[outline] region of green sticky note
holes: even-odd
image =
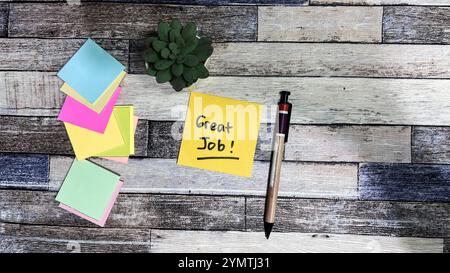
[[[79,161],[75,159],[56,197],[56,200],[90,217],[98,220],[103,216],[104,212],[108,205],[119,181],[120,176],[96,164],[86,160]]]
[[[124,142],[125,143],[121,145],[110,150],[105,151],[96,155],[96,156],[109,157],[120,157],[132,155],[134,154],[134,108],[133,106],[115,106],[113,110],[113,114],[117,121]]]

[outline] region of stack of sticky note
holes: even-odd
[[[57,197],[61,207],[100,226],[104,225],[123,182],[119,180],[120,176],[96,164],[86,160],[90,157],[99,157],[127,164],[129,156],[134,154],[134,136],[138,118],[134,116],[134,107],[129,105],[115,105],[122,90],[120,84],[126,74],[124,66],[92,40],[88,39],[57,74],[64,82],[60,90],[67,95],[58,117],[64,124],[76,156]]]

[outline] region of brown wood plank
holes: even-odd
[[[131,229],[115,228],[95,228],[30,225],[0,223],[0,253],[57,253],[92,253],[145,252],[150,252],[150,247],[151,233],[149,229],[145,229],[135,228]]]
[[[244,197],[198,196],[172,195],[131,194],[119,194],[106,225],[111,228],[151,228],[184,229],[217,230],[244,230],[245,202]],[[95,225],[83,219],[73,215],[60,208],[55,200],[56,192],[0,190],[0,206],[3,210],[0,214],[0,222],[27,224],[71,226],[95,227]]]
[[[417,202],[367,201],[330,200],[318,199],[291,199],[279,198],[278,202],[276,220],[274,231],[291,232],[300,232],[341,233],[421,237],[445,237],[450,235],[450,203],[425,203]],[[263,231],[263,220],[264,198],[257,198],[247,197],[246,217],[247,231]]]
[[[73,150],[65,129],[63,122],[59,121],[54,117],[32,117],[10,116],[0,116],[0,139],[7,139],[9,140],[0,142],[0,152],[14,152],[54,154],[73,154]],[[138,124],[135,136],[135,156],[147,156],[148,126],[147,121],[142,120]]]
[[[83,3],[82,5],[52,4],[31,4],[11,4],[9,37],[36,37],[79,38],[83,37],[106,38],[135,39],[144,38],[153,32],[159,20],[168,21],[172,18],[178,18],[183,22],[192,21],[198,23],[200,35],[210,37],[216,41],[254,41],[256,37],[257,8],[253,6],[216,6],[212,7],[196,6],[151,5],[141,4],[97,3]]]
[[[383,23],[383,41],[387,43],[401,43],[446,44],[450,44],[450,7],[429,7],[407,6],[393,6],[384,8]]]
[[[17,39],[0,39],[0,70],[15,70],[24,71],[28,70],[47,71],[59,71],[62,67],[79,48],[85,41],[85,39],[31,39],[19,38]],[[96,42],[120,61],[123,65],[128,66],[128,41],[120,40],[96,40]]]

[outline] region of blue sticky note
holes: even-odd
[[[72,57],[66,65],[58,72],[58,76],[83,97],[91,103],[94,103],[102,94],[105,90],[117,77],[125,68],[123,65],[93,41],[94,40],[88,39],[76,53]]]

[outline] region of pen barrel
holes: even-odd
[[[271,162],[268,181],[267,193],[266,197],[265,210],[264,221],[270,223],[274,223],[278,193],[279,189],[281,173],[281,163],[283,159],[285,138],[285,134],[279,134],[279,133],[275,135],[274,143],[274,147],[272,153]]]

